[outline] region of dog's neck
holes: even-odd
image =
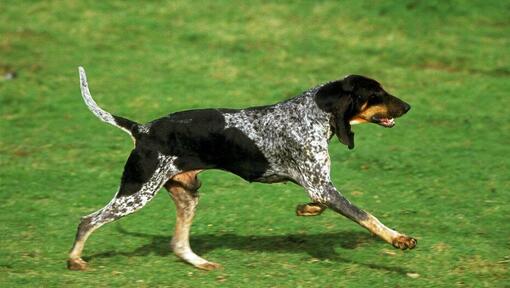
[[[319,108],[316,102],[316,93],[320,86],[306,91],[300,95],[294,97],[279,104],[287,106],[288,105],[293,105],[292,109],[296,109],[302,111],[302,116],[307,118],[309,122],[314,124],[311,126],[319,127],[320,130],[319,133],[326,135],[327,139],[330,139],[334,134],[331,124],[334,117],[332,113],[326,112]]]

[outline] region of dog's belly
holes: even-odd
[[[293,179],[287,176],[274,174],[270,174],[272,175],[263,176],[257,179],[252,180],[252,182],[256,182],[265,183],[269,184],[274,183],[288,182],[289,181],[296,183]]]
[[[209,155],[204,155],[204,157],[197,157],[200,155],[192,156],[184,156],[178,157],[175,161],[175,165],[182,171],[198,170],[213,169],[220,169],[234,174],[250,182],[255,182],[272,183],[285,181],[284,177],[264,176],[268,168],[267,162],[261,161],[261,159],[247,158],[241,160],[234,158],[232,154],[228,155],[216,155],[214,158]],[[237,156],[241,157],[238,153]]]

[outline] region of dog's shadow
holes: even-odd
[[[369,263],[364,263],[352,260],[342,257],[336,252],[334,248],[339,246],[345,249],[354,249],[362,245],[378,241],[367,232],[343,231],[343,232],[312,234],[310,235],[302,234],[255,236],[244,236],[233,234],[209,234],[193,235],[191,242],[191,246],[194,252],[199,255],[203,255],[215,249],[222,248],[245,251],[274,252],[308,254],[313,259],[334,261],[361,265],[372,269],[376,269],[394,272],[404,275],[410,272],[400,267]],[[109,251],[95,254],[83,258],[88,261],[97,258],[106,258],[120,255],[128,257],[137,256],[145,256],[151,254],[162,256],[167,256],[172,254],[169,243],[171,239],[170,235],[162,236],[136,232],[131,232],[124,229],[119,224],[116,229],[121,233],[128,236],[150,239],[150,243],[144,245],[132,251],[127,252]]]

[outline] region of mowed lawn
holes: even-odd
[[[506,1],[251,1],[154,1],[142,4],[125,1],[4,1],[0,2],[0,287],[481,287],[510,287],[510,49],[510,3]],[[296,95],[313,86],[351,73],[366,75],[379,80],[389,92],[412,104],[412,109],[392,130],[373,125],[355,126],[356,148],[350,151],[334,137],[330,144],[333,180],[338,188],[353,202],[378,217],[384,224],[419,239],[416,250],[398,251],[339,214],[329,211],[318,217],[295,217],[294,207],[309,200],[304,190],[293,184],[248,184],[236,176],[219,171],[202,172],[201,198],[191,237],[194,250],[209,260],[221,263],[225,268],[211,272],[200,271],[178,260],[168,249],[175,221],[175,207],[164,190],[141,211],[100,229],[88,240],[83,256],[91,266],[87,272],[67,271],[65,262],[80,218],[104,206],[116,192],[124,163],[133,145],[127,134],[101,122],[87,110],[80,96],[77,66],[86,67],[91,91],[97,102],[108,111],[143,123],[171,112],[202,107],[244,107],[274,103]]]

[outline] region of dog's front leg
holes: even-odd
[[[395,247],[403,250],[408,249],[412,249],[416,246],[417,240],[414,238],[407,236],[389,228],[384,225],[374,216],[360,209],[349,201],[334,187],[332,183],[329,181],[319,187],[308,188],[311,197],[314,201],[322,204],[335,211],[356,222]]]

